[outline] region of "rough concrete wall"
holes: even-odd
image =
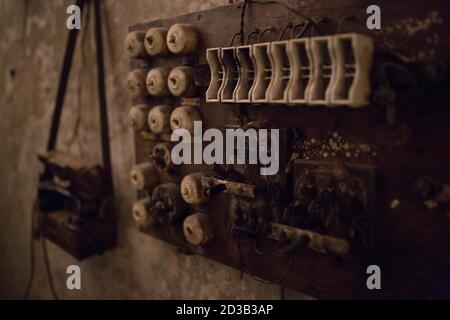
[[[119,243],[116,249],[80,263],[52,243],[48,243],[49,255],[57,291],[61,298],[72,299],[170,298],[279,299],[281,287],[262,284],[246,276],[241,280],[238,271],[198,256],[182,256],[172,247],[139,232],[129,212],[136,195],[129,182],[129,171],[133,163],[132,131],[126,125],[125,116],[130,102],[122,84],[128,69],[128,60],[123,51],[123,42],[128,26],[137,23],[227,4],[228,0],[198,0],[194,1],[176,0],[104,0],[106,84],[116,202],[119,213]],[[22,298],[28,277],[30,259],[29,252],[30,215],[34,199],[40,165],[36,158],[37,152],[45,147],[67,36],[65,24],[67,6],[74,2],[67,0],[0,0],[0,29],[2,33],[0,44],[0,219],[0,298]],[[83,29],[89,29],[85,41],[84,59],[78,46],[67,92],[58,147],[94,160],[100,159],[96,86],[95,49],[91,23]],[[49,287],[45,274],[40,243],[36,242],[36,276],[31,298],[51,298]],[[82,271],[82,291],[70,291],[66,289],[66,266],[79,263]],[[301,299],[303,295],[287,290],[286,297]],[[77,138],[72,139],[78,120],[79,126]]]

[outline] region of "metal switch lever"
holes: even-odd
[[[284,250],[285,255],[294,255],[298,253],[305,247],[310,243],[311,239],[308,235],[302,235],[292,241]]]

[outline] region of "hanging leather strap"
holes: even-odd
[[[111,159],[109,141],[109,137],[107,113],[106,97],[105,93],[104,72],[103,52],[102,33],[101,11],[100,0],[94,0],[95,31],[95,35],[97,51],[98,79],[98,91],[100,118],[101,143],[102,148],[103,166],[106,182],[105,184],[107,194],[113,194],[112,170],[111,165]]]
[[[55,105],[53,113],[51,125],[50,134],[47,146],[47,151],[53,150],[56,144],[62,110],[64,102],[65,94],[72,64],[73,57],[76,45],[79,30],[75,29],[69,30],[69,35],[66,47],[62,71],[61,71]],[[85,0],[77,0],[76,4],[82,12]]]

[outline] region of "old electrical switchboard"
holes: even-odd
[[[272,1],[249,1],[210,10],[131,26],[125,41],[125,49],[131,61],[126,85],[131,97],[128,119],[135,132],[136,165],[130,169],[132,185],[138,190],[138,199],[131,211],[140,230],[179,247],[183,252],[200,254],[238,269],[261,281],[283,285],[320,298],[357,298],[448,297],[450,293],[450,172],[448,92],[449,37],[445,37],[448,19],[445,1],[379,1],[382,12],[382,29],[368,29],[368,1],[320,1],[290,1],[288,6]],[[382,290],[369,290],[367,286],[367,268],[372,265],[381,267]]]

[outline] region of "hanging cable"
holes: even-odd
[[[247,37],[245,44],[246,45],[248,45],[251,37],[252,35],[256,35],[260,33],[260,31],[261,30],[257,29],[253,31],[248,34]]]
[[[313,22],[312,27],[311,29],[310,27],[310,37],[314,36],[314,31],[317,31],[320,36],[322,34],[317,26],[320,24],[327,23],[331,21],[328,18],[324,17],[318,20]]]
[[[303,26],[304,26],[309,23],[307,22],[303,22],[296,24],[292,26],[291,31],[291,36],[289,36],[293,39],[297,37],[296,33],[295,35],[295,31],[296,31],[298,27]]]
[[[46,245],[46,241],[44,236],[42,234],[41,240],[43,252],[45,267],[50,287],[54,300],[59,300],[58,296],[56,292],[50,266],[47,249]]]
[[[253,249],[258,255],[263,256],[268,254],[274,251],[279,248],[286,243],[288,239],[286,238],[278,242],[271,248],[264,251],[259,250],[256,246],[256,241],[257,240],[253,241]]]
[[[303,27],[295,37],[296,38],[301,38],[310,27],[314,25],[310,24],[307,20],[307,22],[305,22]]]
[[[249,4],[249,3],[253,3],[263,5],[277,4],[294,13],[302,18],[314,26],[316,25],[316,22],[311,18],[301,12],[283,1],[279,0],[244,0],[242,7],[240,21],[240,39],[241,45],[245,45],[244,39],[245,41],[245,16],[246,10]]]
[[[239,36],[242,34],[239,32],[237,33],[235,33],[232,37],[229,47],[232,47],[237,36]]]
[[[278,40],[281,41],[283,38],[285,33],[288,29],[292,29],[293,28],[293,24],[291,23],[289,23],[289,24],[285,26],[281,32]]]
[[[254,275],[250,272],[248,268],[247,267],[247,272],[250,276],[252,278],[257,281],[267,284],[278,284],[282,282],[287,279],[291,272],[295,263],[295,256],[292,256],[291,261],[285,274],[279,278],[275,280],[272,281],[266,280]]]
[[[279,0],[249,0],[250,2],[259,4],[264,5],[276,4],[280,5],[286,9],[298,15],[304,19],[310,22],[310,23],[314,23],[314,20],[299,11],[283,1]]]
[[[248,0],[244,0],[244,2],[241,13],[240,26],[240,39],[241,45],[244,45],[244,32],[245,14],[248,3]]]
[[[275,34],[276,30],[274,27],[271,26],[265,29],[259,34],[258,38],[258,42],[262,42],[263,37],[266,33],[270,32],[274,32]]]

